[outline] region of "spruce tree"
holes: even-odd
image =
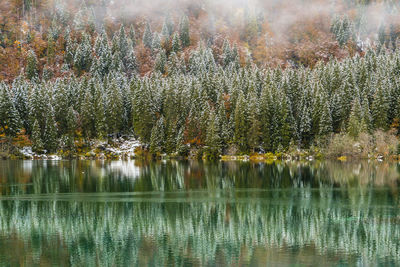
[[[108,132],[113,134],[118,133],[122,129],[123,113],[123,101],[120,88],[119,87],[116,78],[111,76],[111,81],[110,79],[109,85],[107,89],[106,102],[106,122],[108,127]]]
[[[332,124],[332,120],[330,108],[327,99],[324,99],[324,101],[322,107],[321,116],[319,122],[319,134],[321,137],[325,137],[331,133],[332,133],[333,129]]]
[[[51,106],[48,108],[48,112],[46,118],[46,123],[44,133],[44,148],[48,151],[46,152],[52,153],[56,151],[57,149],[57,131],[55,118],[53,109]]]
[[[149,22],[146,22],[145,30],[143,35],[143,39],[142,40],[145,47],[150,48],[151,48],[153,39],[153,35],[151,30]]]
[[[41,130],[39,124],[37,120],[35,120],[33,126],[32,134],[30,140],[31,138],[32,144],[32,151],[35,152],[40,153],[43,151],[44,147],[41,136]]]
[[[248,129],[247,110],[246,100],[242,92],[240,90],[239,94],[235,109],[235,115],[234,113],[235,118],[234,125],[235,123],[234,140],[235,144],[239,147],[240,150],[244,152],[247,151],[247,133]]]
[[[164,50],[163,50],[158,53],[156,58],[155,61],[154,70],[159,72],[163,74],[166,72],[166,68],[167,58]]]
[[[157,52],[161,51],[162,47],[161,45],[161,41],[160,37],[158,33],[154,33],[153,36],[152,45],[151,43],[151,48],[153,53],[157,53]]]
[[[97,81],[95,84],[95,89],[93,99],[93,107],[94,115],[93,113],[95,124],[95,136],[99,138],[104,138],[106,134],[106,122],[104,104],[104,98],[101,86]]]
[[[21,121],[17,109],[16,109],[12,100],[12,97],[9,91],[8,86],[3,83],[0,83],[0,128],[3,128],[7,136],[15,136],[21,127]]]
[[[95,130],[95,123],[94,119],[95,111],[93,108],[94,107],[93,98],[92,94],[90,90],[86,90],[84,98],[80,111],[80,116],[82,124],[82,129],[85,134],[85,136],[90,137],[94,136]]]
[[[382,89],[377,89],[374,96],[374,100],[373,100],[371,109],[372,113],[373,121],[374,128],[377,129],[386,130],[388,127],[388,116],[387,118],[388,110],[388,105],[387,100]]]
[[[174,33],[172,41],[172,52],[178,53],[181,49],[180,39],[178,34],[176,33]]]
[[[78,77],[79,76],[84,72],[86,71],[86,72],[90,70],[93,56],[92,55],[92,49],[90,41],[90,36],[86,35],[88,34],[83,34],[82,38],[82,42],[78,45],[74,58],[74,66],[77,72]]]
[[[28,53],[26,67],[26,75],[29,80],[31,80],[37,78],[38,78],[38,61],[35,52],[32,50],[31,49]]]
[[[150,152],[154,154],[159,153],[160,153],[164,150],[165,134],[164,118],[160,116],[160,118],[154,126],[151,132],[150,145]]]
[[[134,28],[133,25],[131,25],[129,31],[129,37],[132,43],[132,46],[135,47],[136,47],[137,43],[136,37],[136,33]]]
[[[360,102],[358,97],[354,97],[356,98],[353,101],[352,107],[351,111],[347,128],[347,131],[349,135],[355,138],[358,137],[358,136],[360,132],[360,124],[362,116]]]
[[[221,131],[219,118],[218,114],[216,114],[214,110],[211,110],[210,115],[209,113],[208,125],[205,144],[209,147],[209,149],[210,153],[214,155],[221,153],[222,146]]]
[[[183,48],[184,48],[190,45],[190,41],[189,24],[189,20],[187,16],[184,16],[181,20],[179,26],[179,35],[181,42]]]
[[[247,134],[249,148],[255,153],[255,149],[259,146],[260,142],[261,132],[261,128],[259,116],[259,108],[258,97],[257,92],[254,86],[252,86],[248,95],[247,104],[247,110],[249,117],[249,126]]]

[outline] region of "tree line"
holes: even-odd
[[[83,41],[73,53],[73,63],[81,68],[91,66],[84,75],[79,77],[70,73],[55,79],[48,79],[44,73],[39,80],[36,58],[32,51],[23,75],[14,80],[12,84],[0,83],[0,125],[2,134],[11,137],[24,132],[30,137],[34,151],[55,152],[60,149],[74,149],[77,137],[87,140],[104,139],[123,134],[136,136],[152,153],[187,154],[189,147],[201,148],[213,155],[234,151],[240,153],[267,151],[286,151],[289,147],[308,148],[314,145],[321,146],[327,143],[333,134],[346,133],[356,139],[360,133],[372,133],[377,130],[386,130],[399,127],[400,109],[400,53],[386,50],[369,50],[364,57],[357,56],[340,61],[332,60],[326,64],[320,63],[314,68],[263,69],[251,64],[240,66],[236,47],[226,41],[221,58],[215,58],[210,48],[201,44],[185,59],[173,53],[159,61],[161,66],[148,76],[140,76],[135,71],[135,59],[127,45],[133,45],[123,27],[117,37],[112,40],[112,47],[104,34],[99,35],[93,47]],[[95,55],[87,66],[85,55]]]

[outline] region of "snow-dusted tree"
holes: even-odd
[[[146,22],[145,29],[142,40],[145,47],[151,48],[153,39],[153,34],[151,30],[149,22]]]
[[[20,130],[21,126],[21,121],[17,109],[16,109],[12,100],[12,96],[10,92],[9,87],[3,83],[0,83],[0,127],[3,128],[6,135],[11,136],[15,136],[18,131]]]
[[[178,53],[181,49],[180,39],[178,33],[174,33],[173,35],[172,42],[172,52]]]
[[[239,147],[241,151],[247,151],[248,145],[247,145],[248,117],[248,113],[246,101],[245,97],[241,91],[240,90],[239,94],[235,109],[235,113],[234,116],[235,120],[234,122],[235,126],[234,135],[234,140],[235,144]]]
[[[32,151],[34,152],[38,152],[38,153],[43,151],[44,147],[41,135],[41,130],[39,124],[37,120],[35,120],[33,124],[33,128],[32,133],[30,138],[32,142]]]
[[[129,37],[132,43],[132,46],[135,47],[137,45],[136,32],[133,26],[134,25],[131,25],[129,31]]]
[[[164,118],[162,115],[158,120],[156,124],[154,126],[151,132],[150,145],[150,152],[154,154],[159,153],[161,153],[164,149],[165,135],[165,131]]]
[[[179,34],[182,46],[182,47],[186,47],[190,45],[190,41],[189,24],[189,20],[187,16],[183,16],[185,17],[182,17],[179,25]]]
[[[78,45],[74,58],[74,66],[77,72],[78,76],[82,74],[83,72],[88,71],[89,71],[92,63],[92,57],[93,59],[92,53],[92,49],[90,41],[90,36],[86,34],[83,34],[82,38],[82,42]]]
[[[33,50],[29,50],[27,58],[26,69],[26,74],[27,78],[31,80],[37,78],[38,78],[38,61],[35,53]]]
[[[44,139],[43,137],[44,143],[44,147],[47,151],[48,152],[52,153],[56,151],[57,149],[58,142],[57,137],[57,130],[53,107],[49,106],[47,111],[46,118],[46,123],[44,131]]]

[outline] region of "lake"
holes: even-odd
[[[0,266],[316,266],[392,266],[400,263],[400,211],[399,190],[400,164],[385,162],[369,162],[345,163],[329,161],[305,163],[296,162],[271,164],[242,162],[227,162],[207,163],[195,161],[164,161],[160,162],[120,161],[0,161]]]

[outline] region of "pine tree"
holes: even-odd
[[[48,109],[48,113],[46,117],[46,123],[44,133],[44,148],[48,151],[46,152],[52,153],[56,151],[57,149],[57,131],[54,113],[53,107],[52,109],[51,105]]]
[[[150,152],[154,154],[159,153],[161,153],[164,149],[165,132],[164,129],[165,125],[164,124],[164,119],[165,118],[161,117],[160,118],[154,126],[151,132],[150,145]]]
[[[132,46],[135,47],[136,47],[137,43],[136,37],[136,33],[134,28],[133,25],[131,25],[129,31],[129,37],[132,43]]]
[[[66,132],[69,137],[73,139],[75,135],[75,132],[77,128],[77,113],[72,106],[68,108],[67,117],[66,115],[67,126],[67,130]]]
[[[21,121],[17,109],[16,109],[12,100],[12,97],[6,85],[0,82],[0,128],[4,129],[7,136],[15,136],[21,127]]]
[[[332,121],[331,113],[328,101],[326,100],[328,99],[324,99],[324,102],[323,102],[321,115],[319,123],[319,135],[322,137],[324,137],[328,135],[333,132]]]
[[[352,107],[349,119],[347,130],[349,135],[356,138],[359,135],[360,131],[360,124],[362,116],[361,111],[361,107],[360,102],[358,97],[355,97],[355,98],[353,101]]]
[[[80,76],[83,72],[88,71],[89,71],[92,63],[92,49],[90,41],[90,37],[86,34],[85,33],[82,37],[82,42],[78,45],[74,58],[74,66],[77,72],[78,76]]]
[[[145,47],[151,48],[153,39],[153,34],[152,34],[149,22],[146,22],[145,30],[143,36],[143,43]]]
[[[153,36],[152,45],[151,43],[151,48],[153,53],[157,53],[157,52],[161,51],[162,47],[161,45],[161,41],[160,37],[158,33],[154,33]]]
[[[235,144],[239,147],[240,151],[247,151],[247,132],[248,126],[247,115],[247,110],[246,101],[244,96],[242,92],[240,90],[239,94],[235,109],[235,122],[234,120],[235,127],[234,136],[235,134],[234,140]]]
[[[123,102],[121,92],[116,80],[115,77],[111,77],[111,80],[107,90],[106,101],[107,99],[106,106],[106,122],[108,126],[108,132],[113,134],[117,133],[122,129],[123,113]]]
[[[43,151],[44,147],[41,136],[41,132],[39,124],[37,120],[34,121],[33,128],[31,138],[30,138],[32,142],[32,151],[35,152],[41,153]]]
[[[75,56],[76,49],[76,45],[72,38],[69,28],[67,28],[66,33],[65,51],[64,60],[69,66],[69,67],[73,67],[74,60]]]
[[[179,35],[181,42],[183,48],[184,48],[190,45],[190,41],[189,24],[189,20],[187,16],[184,16],[181,20],[179,26]]]
[[[164,22],[165,30],[165,34],[168,34],[168,37],[171,37],[174,31],[175,26],[174,25],[174,21],[172,20],[170,15],[167,15],[165,18]]]
[[[37,78],[38,78],[38,61],[35,52],[32,50],[31,49],[28,53],[27,59],[26,70],[26,75],[29,80],[31,80]]]
[[[206,144],[209,148],[210,153],[214,155],[221,153],[222,146],[221,131],[219,118],[218,114],[216,114],[214,110],[211,110],[210,115],[209,113],[208,125],[205,144]]]
[[[94,107],[93,102],[93,98],[92,94],[90,90],[86,90],[84,98],[80,111],[80,116],[82,124],[82,129],[85,134],[87,137],[91,137],[94,135],[95,131],[95,123],[94,119],[95,111],[93,108]]]
[[[14,81],[12,85],[13,98],[13,102],[15,107],[17,111],[22,124],[22,127],[29,133],[31,132],[32,128],[32,126],[29,119],[29,108],[28,93],[29,87],[25,80],[24,80],[23,76],[18,76]]]
[[[260,145],[261,127],[259,117],[259,108],[258,97],[257,92],[254,86],[252,86],[248,95],[247,104],[247,111],[249,115],[249,126],[247,134],[249,148],[255,153],[255,149]]]
[[[159,72],[163,74],[166,72],[166,68],[167,58],[164,50],[163,50],[158,53],[156,58],[155,61],[154,70]]]
[[[95,136],[99,138],[104,138],[106,134],[106,122],[104,104],[104,99],[102,89],[100,84],[99,83],[95,83],[95,89],[93,99],[93,109],[94,113],[93,113],[95,124]]]
[[[372,103],[372,114],[374,127],[375,129],[379,129],[386,130],[388,127],[388,119],[387,121],[388,107],[387,100],[382,89],[377,89],[376,93],[375,93],[373,102]]]
[[[178,53],[181,49],[180,39],[178,34],[176,33],[174,33],[172,41],[172,52]]]
[[[95,69],[94,70],[90,72],[96,72],[103,77],[109,73],[112,69],[112,60],[113,58],[111,49],[109,45],[108,39],[106,34],[104,30],[98,38],[97,38],[95,46],[95,51],[98,58],[97,63],[96,60],[94,65],[96,65],[91,67]]]

